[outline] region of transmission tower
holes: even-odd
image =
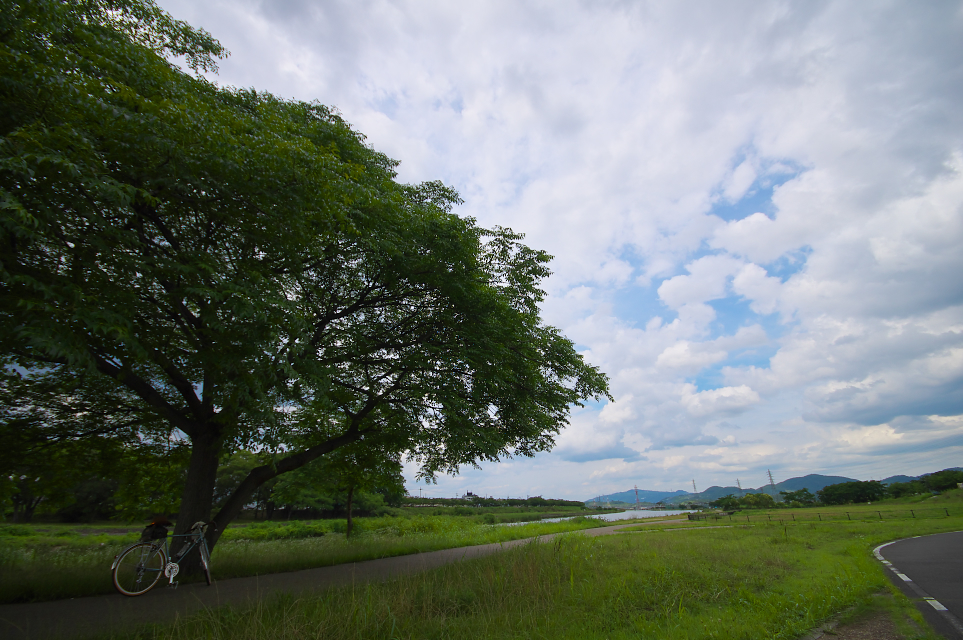
[[[698,493],[696,486],[695,480],[693,478],[692,482],[693,490],[693,494]]]
[[[637,485],[634,485],[636,500],[636,510],[641,510],[640,502],[638,494],[638,489]]]
[[[767,469],[768,477],[769,477],[770,485],[772,489],[772,494],[774,499],[778,499],[778,493],[776,489],[773,477],[771,470]]]
[[[737,485],[740,491],[742,491],[741,483],[739,479],[737,477]]]

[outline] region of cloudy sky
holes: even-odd
[[[576,411],[553,452],[444,477],[425,494],[541,495],[581,499],[633,487],[670,490],[721,485],[761,486],[770,468],[777,480],[813,472],[869,479],[963,465],[963,5],[958,2],[667,2],[483,1],[160,0],[174,16],[211,31],[231,52],[216,81],[334,105],[376,148],[401,161],[401,181],[442,180],[458,189],[466,201],[458,213],[525,233],[527,243],[555,255],[543,317],[570,337],[588,360],[609,374],[614,401]]]

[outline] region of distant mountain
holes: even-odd
[[[722,487],[714,486],[696,494],[689,494],[671,499],[670,503],[676,503],[693,501],[700,502],[711,502],[730,494],[740,498],[748,493],[767,493],[779,499],[779,491],[796,491],[804,488],[815,494],[819,490],[829,485],[844,482],[852,481],[852,479],[840,476],[827,476],[816,474],[810,474],[802,477],[791,478],[775,484],[775,492],[771,485],[764,485],[760,487],[741,490],[737,487]]]
[[[896,482],[902,483],[917,480],[922,476],[916,476],[896,475],[880,480],[885,485],[887,485]],[[944,471],[963,471],[963,467],[955,467],[953,468],[944,469]],[[929,473],[935,473],[934,471]]]
[[[914,477],[903,475],[896,475],[884,479],[880,482],[883,484],[886,485],[893,483],[904,483],[913,481],[918,479],[918,477]]]
[[[644,490],[638,490],[638,497],[639,501],[649,503],[656,503],[662,500],[681,495],[688,495],[685,491],[679,490],[673,492]],[[601,501],[606,502],[606,501],[632,503],[636,503],[636,495],[635,490],[625,491],[601,496]],[[597,499],[594,496],[585,502],[591,502]]]
[[[841,476],[828,476],[817,474],[810,474],[805,476],[791,478],[775,484],[775,492],[771,485],[764,485],[758,488],[741,489],[732,486],[726,487],[712,486],[699,493],[693,493],[682,490],[671,492],[662,492],[639,489],[639,501],[651,503],[662,501],[668,504],[677,504],[685,502],[711,502],[730,494],[740,498],[748,493],[766,493],[778,498],[780,491],[797,491],[805,488],[814,494],[828,485],[854,481],[855,479]],[[601,496],[601,501],[636,503],[635,490],[630,490]],[[903,475],[895,475],[880,481],[884,484],[895,482],[908,482],[919,478]],[[963,468],[957,467],[948,470],[963,470]],[[594,497],[585,502],[595,501]]]
[[[810,474],[802,477],[790,478],[775,485],[777,491],[797,491],[805,488],[814,494],[819,490],[827,486],[838,483],[854,481],[854,479],[840,476],[827,476],[816,474]],[[767,486],[759,489],[770,489],[767,493],[771,493],[771,488]]]
[[[712,486],[699,493],[695,494],[686,494],[684,501],[688,501],[692,500],[710,502],[730,494],[739,497],[755,490],[742,490],[737,487],[726,487]]]

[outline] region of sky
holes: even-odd
[[[527,234],[525,243],[554,255],[542,317],[572,340],[586,360],[609,375],[613,399],[576,408],[552,452],[469,468],[429,486],[408,482],[411,494],[529,496],[581,499],[627,489],[676,490],[715,485],[753,487],[813,472],[867,480],[963,465],[963,5],[959,2],[674,2],[287,0],[159,0],[172,16],[208,30],[232,52],[214,81],[332,105],[376,148],[399,161],[399,181],[442,180],[462,193],[458,214]]]

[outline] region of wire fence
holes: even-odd
[[[937,508],[833,511],[828,512],[824,511],[797,510],[787,513],[772,512],[755,514],[751,513],[689,513],[687,519],[695,521],[721,521],[754,523],[765,522],[779,523],[800,522],[825,522],[882,520],[891,519],[923,519],[946,518],[951,516],[951,510],[945,506]],[[963,509],[955,508],[952,514],[956,516],[963,515]]]

